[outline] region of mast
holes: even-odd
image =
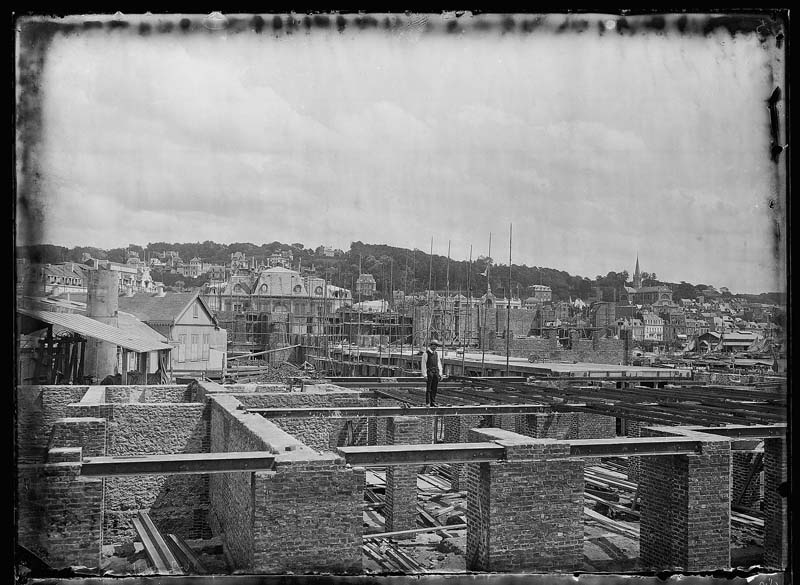
[[[487,281],[486,303],[484,303],[484,312],[483,325],[481,329],[481,341],[482,355],[481,368],[482,376],[485,376],[485,347],[486,333],[487,305],[489,301],[490,286],[490,282],[489,278],[491,262],[491,231],[489,237],[489,246],[487,267],[486,271]]]
[[[511,332],[510,327],[511,293],[512,260],[511,256],[512,248],[512,234],[513,224],[510,223],[509,240],[509,266],[508,289],[509,297],[507,307],[507,318],[506,341],[506,376],[509,376],[510,341]]]
[[[448,252],[446,270],[446,291],[444,307],[443,314],[443,326],[446,327],[446,334],[450,334],[452,339],[450,328],[447,319],[447,306],[450,301],[449,292],[449,275],[450,253],[450,249],[451,243],[448,239]],[[446,355],[446,347],[443,346],[443,357],[447,356]],[[447,343],[444,340],[443,343]]]
[[[461,375],[463,376],[465,372],[465,358],[466,342],[468,334],[467,333],[467,328],[471,326],[471,305],[472,301],[471,298],[470,277],[472,261],[472,245],[470,246],[469,260],[467,278],[468,304],[467,311],[468,315],[462,342],[462,346]]]
[[[433,246],[433,237],[431,237],[431,243],[429,259],[429,276],[428,299],[429,314],[426,334],[426,338],[429,342],[431,338],[431,326],[433,314],[433,302],[432,279],[432,268]]]

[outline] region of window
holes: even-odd
[[[177,361],[180,363],[185,362],[186,337],[186,335],[179,335],[178,340],[179,340],[178,349],[178,357]]]
[[[191,337],[191,348],[190,361],[199,361],[199,335],[193,334]]]
[[[302,286],[298,284],[294,286],[293,291],[298,294],[302,292]]]
[[[208,360],[210,352],[210,334],[203,334],[202,339],[202,360]]]
[[[199,318],[199,306],[197,302],[195,302],[193,306],[193,318],[195,318],[195,319]]]
[[[260,288],[262,294],[267,294],[268,290],[268,288],[267,284],[262,284]]]
[[[321,286],[317,286],[315,290],[315,293],[318,295],[322,295],[323,293],[323,289]]]

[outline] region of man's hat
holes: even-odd
[[[429,343],[429,345],[434,345],[441,346],[441,343],[436,339],[432,339]]]

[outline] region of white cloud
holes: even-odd
[[[351,32],[274,38],[268,35],[134,37],[85,33],[56,41],[48,55],[44,86],[45,125],[39,193],[46,215],[46,237],[55,243],[109,247],[142,240],[294,241],[329,242],[344,248],[354,239],[428,249],[429,237],[456,242],[464,259],[470,242],[482,249],[490,231],[501,234],[514,221],[521,262],[562,268],[588,276],[628,268],[637,249],[649,257],[649,269],[665,277],[755,289],[772,278],[770,212],[765,203],[774,190],[764,101],[771,90],[767,55],[754,41],[740,37],[723,45],[713,38],[515,35],[470,39],[431,35],[396,36]]]

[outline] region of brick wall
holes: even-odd
[[[299,462],[279,466],[276,472],[260,472],[254,474],[254,521],[253,525],[254,571],[268,573],[309,573],[313,572],[358,573],[362,571],[362,539],[363,535],[361,506],[365,487],[365,468],[347,468],[333,459],[328,460]]]
[[[151,386],[133,385],[135,386],[105,386],[105,403],[173,403],[188,402],[192,400],[191,395],[190,386],[183,385]]]
[[[22,464],[17,467],[18,494],[17,507],[17,531],[19,542],[39,555],[45,562],[57,568],[75,565],[98,567],[100,562],[102,531],[103,483],[101,478],[80,476],[80,464],[76,460],[44,465]],[[54,453],[53,459],[59,459]]]
[[[498,306],[496,309],[490,310],[487,321],[487,325],[491,324],[499,334],[503,334],[507,329],[508,321],[510,321],[510,330],[513,336],[527,336],[532,327],[535,313],[536,312],[528,309],[510,308],[510,319],[508,317],[508,308],[504,306]]]
[[[471,430],[470,441],[493,440],[506,447],[508,462],[468,464],[467,527],[467,569],[498,572],[552,572],[577,570],[583,562],[583,460],[567,458],[570,444],[549,439],[534,439],[499,429]]]
[[[43,463],[45,456],[53,424],[56,420],[67,416],[67,405],[78,402],[87,391],[88,386],[28,386],[16,386],[16,440],[17,462],[22,463]]]
[[[132,520],[139,510],[147,510],[157,527],[164,532],[170,532],[189,539],[208,537],[211,533],[207,523],[209,475],[205,474],[186,475],[141,475],[133,477],[110,477],[106,479],[105,494],[104,543],[109,544],[132,539],[137,535]],[[174,404],[134,403],[114,403],[108,422],[108,455],[113,456],[208,452],[208,415],[203,404],[195,403]]]
[[[405,465],[399,466],[387,466],[386,471],[385,506],[383,510],[385,521],[385,531],[391,531],[410,530],[416,528],[417,478],[421,466]],[[416,417],[397,416],[387,419],[386,445],[407,444],[420,444],[429,443],[424,433],[423,419]]]
[[[239,409],[241,402],[231,395],[212,395],[210,399],[211,417],[211,451],[265,450],[276,454],[276,472],[213,474],[210,481],[211,528],[221,538],[235,569],[251,572],[267,573],[328,571],[335,572],[361,572],[362,507],[365,478],[364,468],[345,467],[343,459],[331,453],[320,454],[260,415],[247,413]]]
[[[510,356],[516,357],[532,358],[535,362],[558,361],[612,364],[624,363],[624,341],[611,338],[584,339],[580,338],[573,340],[572,349],[564,349],[558,342],[556,338],[538,337],[527,337],[525,338],[511,338],[510,343]]]
[[[463,443],[468,442],[470,428],[477,428],[481,423],[483,417],[479,415],[464,415],[462,416],[448,416],[444,417],[444,426],[445,442],[452,443]],[[467,485],[468,469],[471,464],[451,464],[452,476],[451,485],[454,490],[459,491],[465,490]]]
[[[601,438],[612,438],[616,436],[616,417],[586,412],[577,412],[576,414],[576,439]]]
[[[788,516],[788,497],[779,493],[780,486],[788,481],[787,454],[786,438],[771,438],[764,441],[764,554],[764,562],[766,566],[781,569],[787,568],[789,559]]]
[[[753,452],[739,451],[731,451],[732,505],[745,488],[750,473],[757,454]],[[750,479],[750,481],[740,500],[740,505],[747,507],[756,507],[761,498],[761,473],[755,473]]]
[[[632,456],[627,458],[627,474],[628,480],[635,482],[639,482],[639,473],[641,462],[641,457]],[[639,437],[643,424],[639,421],[625,420],[625,435],[629,437]]]
[[[640,529],[640,560],[643,568],[662,570],[675,569],[690,571],[712,570],[730,567],[730,441],[721,437],[666,427],[642,427],[641,436],[689,436],[702,441],[701,454],[641,457],[639,491],[641,516]]]
[[[299,418],[275,418],[269,420],[308,446],[318,451],[331,450],[348,442],[354,445],[369,445],[369,421],[366,417],[350,418],[297,417]],[[340,391],[322,392],[290,392],[262,394],[236,394],[237,398],[248,408],[301,408],[324,407],[355,407],[376,406],[376,399],[362,396],[359,391],[338,390]]]
[[[221,537],[226,551],[235,568],[246,569],[253,566],[253,552],[254,473],[239,473],[213,474],[209,475],[209,524],[213,533]],[[259,435],[256,425],[268,422],[257,415],[236,414],[235,410],[240,402],[231,396],[211,398],[209,407],[211,412],[210,452],[243,451],[273,451],[272,447]]]
[[[82,418],[65,418],[57,419],[53,424],[49,446],[51,452],[54,447],[80,447],[84,457],[105,456],[107,451],[107,420],[103,418],[84,417]]]

